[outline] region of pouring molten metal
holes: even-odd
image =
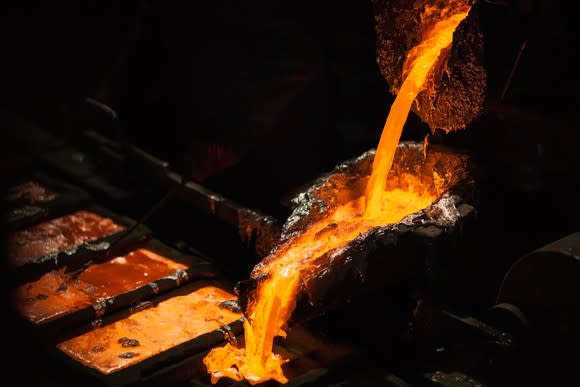
[[[223,376],[239,381],[245,379],[253,385],[272,379],[284,384],[288,381],[281,368],[287,360],[272,352],[275,337],[286,337],[287,325],[297,304],[297,299],[301,289],[312,277],[322,275],[334,258],[355,241],[363,239],[371,233],[410,218],[436,201],[451,200],[446,194],[452,184],[460,178],[452,167],[442,172],[437,168],[438,159],[427,156],[422,160],[423,152],[400,151],[399,140],[414,98],[422,91],[427,77],[438,61],[441,51],[450,47],[455,29],[468,14],[470,6],[460,1],[451,1],[442,8],[430,5],[424,6],[423,13],[431,23],[436,12],[440,20],[426,29],[419,44],[409,52],[405,66],[406,77],[391,108],[376,152],[364,156],[374,156],[372,170],[364,174],[354,174],[339,185],[333,185],[332,177],[326,181],[326,188],[334,191],[334,197],[328,195],[322,203],[311,203],[311,210],[319,214],[305,218],[296,210],[286,223],[285,231],[278,245],[251,272],[255,287],[245,307],[244,334],[245,348],[239,348],[230,343],[210,351],[203,361],[214,384]],[[406,164],[398,168],[396,176],[389,174],[398,151],[398,160],[415,157],[415,168]],[[335,171],[340,174],[341,166]]]

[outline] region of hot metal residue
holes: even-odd
[[[6,202],[12,205],[28,205],[37,203],[46,202],[53,200],[59,195],[35,181],[29,181],[9,188],[7,193],[4,198]]]
[[[159,292],[159,285],[153,281],[158,281],[170,275],[172,279],[179,283],[187,281],[188,277],[185,265],[163,256],[145,248],[139,248],[123,255],[117,256],[105,262],[89,264],[80,274],[73,272],[68,272],[64,269],[50,271],[37,280],[22,285],[15,289],[14,300],[20,314],[25,319],[38,324],[50,321],[79,310],[92,304],[98,318],[105,313],[107,303],[111,304],[116,296],[129,292],[144,286],[149,286],[155,293]],[[40,293],[44,297],[37,297]]]
[[[189,280],[189,276],[186,270],[181,269],[170,275],[165,278],[167,278],[175,281],[177,286],[179,286],[183,283]]]
[[[140,345],[139,341],[137,339],[133,339],[125,337],[120,337],[122,338],[118,339],[118,343],[120,343],[122,347],[126,348],[129,347],[136,347]]]
[[[240,319],[242,315],[220,307],[221,302],[233,299],[234,295],[220,288],[212,286],[205,286],[185,294],[162,300],[154,306],[136,312],[126,317],[101,326],[77,336],[58,343],[56,348],[80,364],[89,367],[104,375],[111,374],[131,366],[202,336],[212,332],[227,333],[233,323]],[[202,345],[210,345],[212,338],[200,338]],[[99,348],[97,353],[93,348]]]
[[[152,289],[152,290],[154,294],[158,294],[160,290],[158,283],[152,282],[147,285]]]
[[[14,266],[21,266],[27,263],[40,260],[44,257],[66,250],[75,248],[86,242],[106,237],[123,230],[124,226],[118,224],[113,220],[89,211],[78,211],[71,214],[44,222],[9,234],[7,238],[7,249],[9,262]]]
[[[231,311],[235,313],[241,313],[241,309],[239,304],[237,300],[226,300],[219,304],[220,307]]]
[[[227,342],[235,347],[239,346],[238,345],[237,339],[234,333],[229,325],[224,325],[217,330],[224,334],[224,340],[228,341]]]
[[[23,218],[32,217],[42,213],[44,211],[41,207],[27,205],[23,207],[14,209],[6,215],[6,221],[12,221]]]
[[[93,308],[95,312],[96,317],[99,318],[103,317],[105,313],[107,305],[106,300],[104,299],[100,299],[102,300],[99,300],[93,304]]]
[[[128,351],[126,352],[122,352],[119,356],[120,358],[127,359],[131,359],[139,355],[139,353],[135,352]]]
[[[103,241],[96,243],[92,243],[90,242],[85,244],[84,246],[87,250],[94,251],[103,251],[107,250],[110,246],[110,243],[107,241]]]

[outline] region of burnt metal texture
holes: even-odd
[[[434,131],[439,128],[448,131],[462,129],[479,116],[484,107],[487,81],[487,74],[483,64],[484,40],[479,24],[477,13],[477,4],[474,4],[466,19],[459,25],[454,33],[452,47],[443,50],[434,68],[428,76],[425,89],[418,94],[412,106],[412,111]],[[396,95],[404,79],[403,65],[410,50],[420,42],[422,35],[440,19],[444,8],[453,6],[455,2],[437,1],[430,9],[431,13],[423,21],[421,14],[432,1],[372,0],[372,6],[375,23],[377,60],[381,74],[388,83],[391,93]]]
[[[202,362],[203,356],[213,347],[224,344],[232,338],[242,334],[243,328],[241,319],[210,332],[203,334],[115,372],[105,375],[96,370],[83,365],[56,348],[56,342],[68,339],[128,317],[138,309],[125,308],[117,312],[67,331],[50,341],[45,343],[43,349],[46,354],[47,369],[54,373],[53,378],[64,386],[82,385],[96,387],[119,386],[139,386],[158,385],[162,383],[170,385],[182,385],[204,369]],[[149,301],[145,307],[151,307],[167,299],[185,294],[207,285],[215,286],[229,292],[233,292],[232,285],[219,279],[197,281],[157,296]]]
[[[105,254],[114,254],[117,250],[120,251],[140,240],[150,239],[151,230],[146,225],[141,225],[135,229],[126,237],[122,231],[128,229],[136,222],[129,217],[118,214],[93,202],[79,208],[81,210],[90,212],[111,220],[124,228],[110,235],[84,242],[76,246],[52,252],[46,255],[32,258],[26,262],[14,264],[9,267],[12,273],[11,279],[13,286],[37,279],[51,270],[66,267],[70,270],[81,267],[86,263],[92,260],[99,259]],[[8,257],[12,253],[8,243],[7,250]],[[118,243],[115,242],[120,236],[124,236],[123,240]],[[13,234],[9,232],[6,237],[8,242]],[[114,249],[109,250],[109,247],[114,244]]]
[[[2,220],[5,230],[14,230],[23,228],[45,220],[61,216],[89,203],[90,195],[85,191],[73,185],[42,173],[35,172],[26,177],[21,177],[18,183],[14,182],[7,190],[6,197],[3,198],[4,204]]]
[[[72,329],[102,318],[123,309],[137,310],[141,307],[149,305],[147,301],[159,295],[196,281],[220,278],[220,272],[218,267],[206,258],[184,253],[156,239],[148,239],[146,240],[133,240],[131,245],[124,245],[122,249],[115,249],[115,255],[111,255],[108,259],[112,259],[117,256],[121,256],[141,248],[145,249],[185,266],[185,268],[177,270],[173,273],[159,278],[151,278],[150,282],[136,288],[106,297],[97,299],[93,304],[79,308],[75,308],[55,318],[39,322],[32,322],[21,316],[25,325],[34,330],[39,337],[57,337],[65,334],[68,329]],[[69,280],[74,281],[76,273],[68,271],[63,274],[63,281]],[[120,276],[109,280],[112,284],[116,281],[123,282],[124,278]]]
[[[342,248],[327,252],[313,268],[303,274],[297,305],[293,320],[314,318],[328,311],[379,289],[395,289],[421,286],[418,282],[429,281],[429,260],[442,259],[460,246],[457,242],[469,230],[464,228],[475,215],[475,208],[472,203],[475,186],[470,174],[471,165],[467,156],[441,147],[430,147],[425,156],[422,143],[402,142],[398,146],[393,165],[386,183],[388,188],[399,187],[405,173],[420,177],[422,183],[427,190],[435,192],[436,175],[445,180],[442,193],[432,205],[409,216],[397,223],[372,229],[356,238]],[[331,172],[319,178],[305,191],[297,195],[293,201],[295,208],[284,225],[281,236],[280,245],[291,241],[293,237],[327,214],[332,209],[364,194],[364,190],[371,171],[374,149],[358,157],[340,164]],[[242,307],[247,305],[260,278],[250,278],[238,283],[237,289]]]

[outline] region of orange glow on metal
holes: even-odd
[[[380,209],[386,179],[392,165],[394,154],[413,101],[418,94],[423,90],[428,74],[436,62],[442,50],[450,46],[455,29],[467,15],[469,10],[469,6],[464,6],[455,13],[435,24],[425,35],[422,41],[409,52],[404,67],[404,71],[407,75],[392,105],[380,138],[373,162],[373,170],[366,191],[366,205],[365,216],[374,216]],[[431,8],[427,8],[428,13]]]
[[[185,270],[187,266],[157,254],[145,248],[139,248],[122,256],[117,256],[106,262],[91,265],[76,278],[70,273],[65,273],[63,269],[50,271],[37,280],[22,285],[16,288],[14,294],[14,302],[20,315],[27,320],[35,324],[43,324],[75,312],[108,297],[119,295],[138,288],[148,283],[173,274],[180,270]]]
[[[223,301],[232,300],[235,296],[220,288],[213,286],[205,286],[185,295],[173,297],[161,302],[156,306],[134,313],[126,318],[100,328],[96,328],[81,335],[57,344],[58,349],[77,361],[102,373],[107,375],[128,367],[178,345],[241,319],[241,314],[219,306]]]
[[[338,207],[319,222],[315,223],[298,235],[288,240],[253,268],[252,277],[264,275],[264,279],[259,281],[254,300],[247,308],[244,323],[245,348],[239,348],[229,343],[225,346],[212,349],[203,361],[211,377],[212,383],[216,383],[220,378],[225,377],[238,381],[245,379],[253,385],[272,379],[284,384],[288,381],[282,368],[286,361],[279,355],[272,352],[274,337],[286,337],[286,325],[294,309],[301,281],[309,271],[317,267],[319,258],[329,251],[337,251],[354,239],[372,229],[394,223],[432,204],[438,198],[425,190],[417,177],[411,175],[405,176],[405,189],[397,188],[385,190],[386,178],[390,170],[403,127],[414,99],[422,89],[429,72],[436,62],[441,50],[450,45],[455,28],[467,15],[470,7],[464,6],[459,9],[443,11],[444,18],[425,34],[423,41],[408,54],[407,65],[409,70],[392,106],[382,133],[374,158],[373,169],[364,196]],[[429,6],[425,12],[432,12]]]

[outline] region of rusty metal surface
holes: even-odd
[[[475,5],[468,16],[459,26],[455,33],[451,50],[446,50],[437,63],[436,68],[428,79],[428,85],[417,97],[412,107],[412,111],[428,124],[432,131],[436,129],[456,130],[464,128],[483,111],[486,90],[487,74],[483,64],[483,55],[484,41],[479,24]],[[420,14],[429,3],[425,1],[414,2],[406,1],[372,0],[377,42],[376,56],[381,73],[389,85],[392,94],[396,95],[403,81],[403,64],[409,51],[420,41],[422,32],[434,24],[435,18],[425,25],[421,24]],[[448,6],[448,2],[434,2],[439,9]]]

